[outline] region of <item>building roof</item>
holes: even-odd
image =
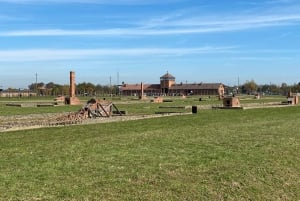
[[[168,89],[173,90],[188,90],[218,90],[220,86],[225,86],[221,83],[201,83],[187,84],[180,83],[182,84],[175,84],[173,85]],[[141,89],[141,84],[123,84],[120,89],[123,91],[140,91]],[[159,84],[143,84],[143,89],[146,90],[150,91],[151,90],[155,91],[156,90],[161,90],[161,85]],[[161,77],[159,78],[162,80],[174,80],[175,82],[175,77],[170,74],[168,72]]]
[[[133,91],[137,90],[141,90],[141,84],[123,84],[125,85],[121,86],[121,90],[124,91],[129,90]],[[143,86],[144,90],[160,90],[160,84],[144,84]]]
[[[218,90],[221,85],[224,85],[221,83],[197,83],[193,84],[176,84],[171,86],[170,89],[171,90],[183,90],[187,89],[192,90]],[[128,90],[131,91],[137,91],[141,90],[141,84],[123,84],[125,85],[121,86],[121,90],[124,91]],[[161,90],[161,88],[160,84],[144,84],[143,88],[145,89],[143,90]]]
[[[175,77],[167,72],[167,73],[160,77],[160,79],[174,79],[175,81]]]
[[[196,89],[201,90],[206,90],[217,89],[215,90],[219,89],[219,87],[223,84],[221,83],[199,83],[195,84],[176,84],[170,87],[171,90],[181,90],[185,89],[196,90]]]

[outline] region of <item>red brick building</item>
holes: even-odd
[[[160,77],[160,84],[142,84],[143,88],[140,84],[123,84],[120,89],[122,95],[127,96],[139,96],[142,94],[141,91],[142,88],[145,95],[150,96],[155,96],[166,95],[170,96],[191,95],[216,95],[223,96],[225,91],[223,83],[199,83],[191,84],[185,83],[176,84],[175,77],[168,73],[166,74]]]

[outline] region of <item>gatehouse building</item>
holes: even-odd
[[[167,73],[160,77],[160,84],[142,84],[144,83],[138,84],[123,84],[120,89],[121,94],[127,96],[136,96],[142,94],[149,96],[157,96],[164,95],[168,96],[197,95],[206,95],[211,96],[215,95],[220,96],[224,96],[225,90],[224,85],[221,83],[181,83],[177,84],[174,76],[167,72]]]

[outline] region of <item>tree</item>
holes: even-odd
[[[80,83],[76,85],[77,93],[77,94],[86,95],[94,95],[96,90],[96,88],[94,84],[90,83],[82,82],[84,83]]]
[[[286,84],[288,83],[282,83],[280,89],[282,95],[287,95],[290,89],[290,87]]]
[[[61,93],[59,94],[64,95],[70,95],[70,89],[69,91],[70,87],[69,85],[62,85],[60,88]]]
[[[65,95],[69,93],[67,88],[70,86],[66,85],[65,86],[53,83],[49,83],[46,85],[48,92],[49,90],[49,95],[56,96],[61,95]]]
[[[55,84],[56,83],[50,82],[45,85],[45,87],[48,89],[50,89],[54,88]]]
[[[270,85],[266,84],[262,85],[259,87],[261,92],[266,93],[264,94],[269,94],[270,92]]]
[[[299,93],[300,91],[300,82],[297,84],[295,84],[292,86],[291,87],[292,92],[297,93]]]
[[[242,87],[246,93],[251,94],[256,92],[258,87],[258,86],[255,82],[254,80],[250,80],[252,81],[247,81]]]
[[[276,86],[278,85],[272,84],[270,86],[270,94],[275,95],[281,94],[280,93],[280,87]]]
[[[103,97],[104,93],[104,89],[102,85],[99,84],[95,86],[95,91],[96,89],[95,93],[98,95],[102,95]]]
[[[46,95],[45,92],[45,84],[42,82],[38,82],[40,83],[33,83],[28,86],[28,89],[29,87],[30,91],[38,93],[36,94],[38,95]]]

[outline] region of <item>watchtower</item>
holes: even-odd
[[[160,82],[161,90],[163,94],[168,94],[169,92],[170,87],[175,84],[175,77],[170,74],[167,72],[166,74],[160,77]]]

